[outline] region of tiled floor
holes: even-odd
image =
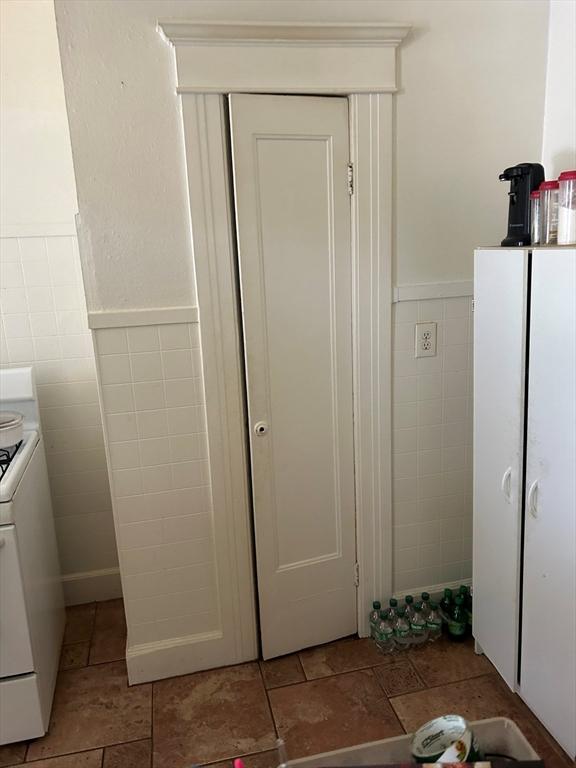
[[[247,768],[276,768],[275,743],[278,735],[284,737],[290,757],[298,757],[410,732],[430,718],[443,713],[457,712],[472,720],[502,715],[515,720],[550,768],[567,768],[573,765],[517,696],[508,691],[486,658],[475,655],[471,644],[456,645],[444,640],[397,655],[381,656],[369,640],[348,639],[269,662],[254,662],[132,687],[128,686],[124,661],[125,627],[121,600],[70,608],[49,735],[30,743],[0,747],[0,767],[27,764],[34,768],[187,768],[191,764],[212,763],[211,768],[232,768],[232,758],[244,755]]]

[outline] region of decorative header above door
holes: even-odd
[[[406,24],[357,22],[348,24],[318,23],[190,22],[165,20],[158,23],[159,30],[167,40],[175,46],[179,93],[228,92],[254,92],[337,94],[366,93],[389,93],[397,91],[396,49],[412,28]]]

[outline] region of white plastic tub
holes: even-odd
[[[341,766],[371,766],[384,764],[413,762],[410,747],[412,735],[408,735],[392,738],[290,761],[284,764],[290,768],[298,766],[309,768],[337,768]],[[506,755],[517,760],[538,760],[539,757],[516,724],[512,720],[505,718],[492,718],[478,721],[472,721],[470,725],[484,754]]]

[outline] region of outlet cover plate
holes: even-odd
[[[437,352],[437,322],[423,322],[415,324],[415,358],[436,356]]]

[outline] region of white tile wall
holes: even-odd
[[[33,365],[35,369],[59,545],[62,570],[66,574],[113,568],[118,564],[105,455],[91,334],[87,326],[85,303],[76,238],[71,237],[0,238],[0,361],[5,366]]]
[[[212,509],[205,408],[198,324],[179,324],[120,329],[102,329],[95,332],[95,337],[107,434],[120,558],[129,631],[129,644],[134,645],[213,630],[219,626],[219,608],[215,577]]]
[[[471,577],[472,513],[472,327],[471,297],[399,302],[394,306],[393,397],[393,507],[394,529],[394,591],[412,590]],[[414,354],[414,326],[417,321],[435,321],[438,325],[438,346],[436,357],[415,359]]]

